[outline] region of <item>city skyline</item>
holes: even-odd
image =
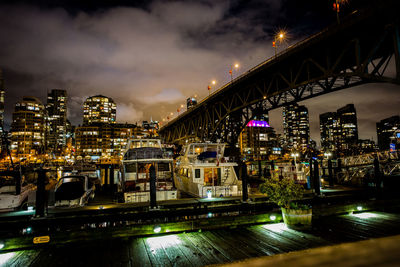
[[[100,94],[113,98],[117,105],[118,121],[132,123],[150,118],[160,121],[176,111],[190,96],[197,95],[199,101],[208,94],[207,88],[213,78],[218,82],[213,91],[231,80],[229,71],[234,62],[240,62],[240,70],[233,70],[233,78],[275,54],[271,44],[275,31],[280,28],[286,28],[291,36],[286,45],[295,43],[335,22],[336,17],[330,5],[312,1],[295,6],[295,1],[251,1],[247,4],[235,1],[203,1],[198,3],[178,1],[165,3],[160,1],[140,2],[134,5],[127,4],[123,1],[112,4],[101,1],[94,6],[85,7],[76,3],[59,2],[55,4],[44,1],[37,5],[34,1],[7,1],[0,8],[2,14],[1,35],[8,38],[0,38],[1,47],[0,54],[2,59],[0,66],[4,71],[6,95],[5,125],[9,129],[13,105],[24,96],[34,95],[44,102],[48,91],[54,88],[66,89],[70,97],[68,104],[68,117],[74,126],[82,123],[83,103],[87,97]],[[359,111],[360,138],[376,140],[376,121],[398,114],[398,86],[387,84],[370,84],[333,93],[299,103],[307,106],[310,112],[310,122],[311,138],[319,143],[318,118],[320,114],[353,101]],[[279,109],[270,112],[271,125],[282,134],[282,117]],[[279,53],[286,46],[277,48]],[[343,12],[352,10],[344,7]],[[38,36],[45,38],[38,41]],[[26,42],[31,45],[26,49]],[[371,110],[371,105],[377,106]]]

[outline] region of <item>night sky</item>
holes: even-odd
[[[101,0],[97,1],[0,1],[0,67],[3,71],[6,88],[6,129],[10,126],[13,105],[25,95],[38,96],[45,104],[47,92],[55,88],[66,89],[69,95],[68,118],[75,126],[82,123],[83,101],[89,96],[100,94],[113,98],[117,105],[117,121],[134,123],[143,120],[161,120],[184,103],[187,97],[197,95],[200,100],[208,94],[207,87],[213,79],[218,80],[218,87],[230,80],[229,71],[231,65],[238,62],[241,67],[234,77],[274,55],[271,42],[276,31],[282,28],[288,29],[290,38],[287,45],[292,44],[336,22],[335,12],[331,9],[333,1],[260,0],[158,1]],[[399,114],[400,98],[399,86],[388,84],[371,84],[341,91],[303,102],[310,110],[311,137],[319,142],[319,113],[333,111],[349,103],[354,103],[357,110],[360,138],[376,138],[375,122],[387,117]],[[271,124],[280,132],[282,128],[281,109],[270,112]],[[343,15],[357,8],[361,1],[352,1],[342,9]]]

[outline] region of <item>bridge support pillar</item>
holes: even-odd
[[[316,160],[314,160],[314,174],[313,181],[314,191],[317,196],[321,195],[320,194],[320,181],[319,170],[318,161]]]
[[[150,170],[150,208],[153,209],[157,208],[156,193],[156,171],[154,165],[151,165],[149,172]]]

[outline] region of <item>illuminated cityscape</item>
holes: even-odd
[[[400,23],[398,14],[400,0],[263,1],[219,1],[151,0],[145,1],[3,0],[0,7],[0,266],[212,266],[216,264],[226,266],[397,266],[400,260],[400,198],[398,193],[400,185]]]

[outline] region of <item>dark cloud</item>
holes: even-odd
[[[219,87],[230,80],[229,69],[234,62],[240,62],[240,69],[235,76],[247,70],[273,55],[271,41],[275,31],[284,26],[291,31],[292,41],[299,40],[333,22],[336,17],[325,1],[263,0],[179,1],[130,1],[126,0],[72,1],[63,0],[53,1],[6,1],[0,8],[0,66],[3,70],[7,89],[6,96],[6,121],[10,123],[13,104],[25,95],[35,95],[45,101],[47,91],[53,88],[63,88],[69,90],[69,119],[76,125],[82,122],[82,103],[88,96],[100,94],[112,97],[117,104],[117,121],[132,123],[152,117],[160,120],[176,110],[188,97],[197,94],[200,99],[208,94],[207,87],[212,79],[216,79]],[[318,100],[306,102],[314,118],[327,109],[334,110],[348,102],[332,94]],[[370,137],[372,121],[378,118],[378,114],[397,114],[396,110],[384,112],[376,111],[375,116],[365,115],[362,100],[356,107],[360,117],[360,124]],[[363,95],[365,101],[374,99],[375,90],[354,89],[353,97]],[[395,98],[392,94],[387,103],[379,102],[383,106],[396,108]],[[317,125],[313,124],[312,134],[315,139]]]

